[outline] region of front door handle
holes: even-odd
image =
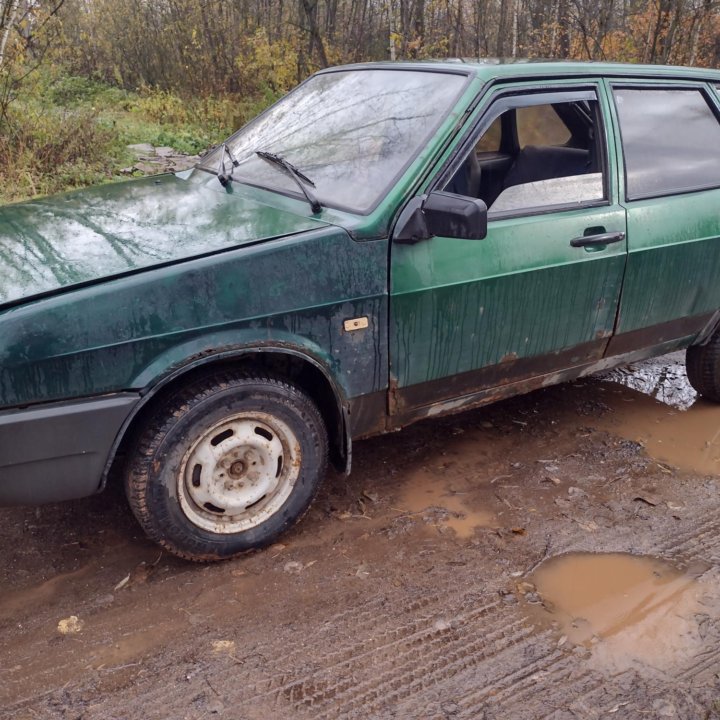
[[[616,232],[609,232],[584,236],[573,238],[570,242],[570,247],[593,247],[602,246],[623,241],[625,238],[625,232],[621,231]]]

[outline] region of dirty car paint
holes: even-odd
[[[306,218],[263,204],[240,193],[228,192],[210,175],[198,171],[187,179],[169,175],[115,184],[0,208],[0,305],[59,288],[261,240],[320,227],[326,223],[310,218]]]
[[[594,211],[590,223],[587,209],[557,215],[491,223],[486,240],[470,241],[436,238],[427,242],[393,248],[391,351],[393,373],[402,388],[524,358],[546,355],[577,346],[585,348],[575,363],[600,358],[612,332],[625,262],[625,243],[609,246],[606,252],[591,254],[569,246],[569,239],[582,233],[589,223],[624,230],[624,211],[604,208]]]
[[[386,241],[355,243],[344,230],[329,228],[247,248],[241,248],[77,290],[71,296],[51,297],[5,311],[0,342],[0,404],[13,405],[145,387],[171,368],[202,352],[263,344],[285,344],[302,350],[329,369],[348,398],[377,390],[385,386],[387,369],[386,329]],[[342,327],[346,319],[366,315],[370,326],[365,331],[348,333]]]

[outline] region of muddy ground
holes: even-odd
[[[355,445],[353,476],[330,475],[310,513],[271,549],[224,564],[198,567],[169,557],[144,539],[117,488],[87,500],[37,509],[0,509],[0,715],[4,718],[130,719],[391,718],[473,719],[598,718],[719,718],[720,709],[720,408],[697,400],[687,384],[680,354],[606,376],[560,386],[458,416],[431,421]]]

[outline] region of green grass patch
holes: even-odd
[[[183,98],[168,92],[144,87],[133,93],[89,78],[70,76],[54,76],[40,73],[24,85],[10,106],[7,122],[0,129],[0,204],[121,179],[120,170],[133,164],[134,158],[126,145],[143,143],[171,147],[180,153],[197,154],[228,136],[278,97],[267,90],[258,98]]]

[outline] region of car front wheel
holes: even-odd
[[[126,489],[131,508],[148,536],[172,553],[194,561],[218,560],[268,545],[306,512],[327,469],[327,434],[321,415],[312,400],[295,386],[272,376],[227,373],[198,380],[170,397],[153,415],[139,435],[126,472]]]

